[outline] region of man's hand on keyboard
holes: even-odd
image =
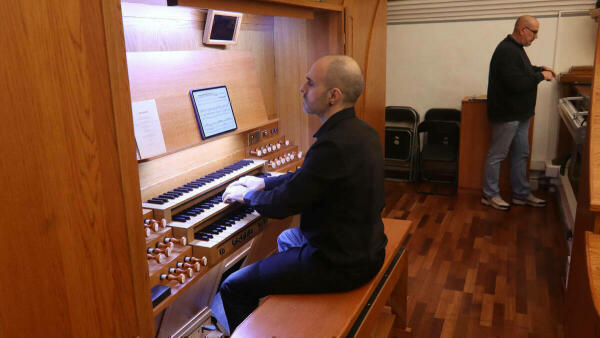
[[[231,203],[238,202],[244,204],[244,197],[245,195],[250,189],[242,185],[234,185],[234,183],[231,183],[225,190],[222,196],[223,200],[223,202],[227,203]]]
[[[236,181],[230,184],[230,186],[243,186],[249,189],[250,190],[263,190],[265,186],[265,184],[264,179],[258,177],[252,176],[246,176],[242,177]]]

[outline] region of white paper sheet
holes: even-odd
[[[140,158],[144,159],[159,155],[166,152],[166,148],[158,114],[155,100],[151,98],[151,100],[132,102],[132,108],[134,128],[135,137]]]

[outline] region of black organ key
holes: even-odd
[[[165,201],[161,199],[154,198],[152,199],[151,199],[147,201],[148,203],[157,204],[162,204],[166,203]]]
[[[159,195],[146,201],[147,203],[158,204],[162,204],[167,203],[171,200],[180,197],[184,194],[192,192],[192,191],[227,175],[235,172],[255,162],[251,160],[241,160],[237,162],[208,174],[202,177],[192,181],[172,190]],[[220,193],[207,201],[209,207],[217,203],[220,203],[222,197]],[[264,174],[260,173],[256,176],[266,176],[271,174]]]

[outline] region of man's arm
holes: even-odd
[[[265,186],[264,190],[270,190],[280,185],[285,184],[285,182],[289,181],[294,173],[290,172],[282,175],[274,176],[270,176],[265,178]]]
[[[297,214],[327,197],[327,192],[331,191],[334,181],[344,175],[343,161],[333,143],[320,143],[314,145],[308,153],[301,169],[292,174],[287,174],[284,182],[268,190],[247,192],[244,196],[244,202],[253,207],[262,215],[275,218],[283,218],[292,215]]]
[[[505,48],[498,57],[498,74],[505,88],[513,92],[517,93],[529,91],[535,89],[539,83],[544,79],[544,75],[540,72],[533,72],[531,73],[527,72],[519,66],[522,62],[519,54]]]

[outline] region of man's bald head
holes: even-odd
[[[514,28],[514,32],[516,32],[524,28],[534,26],[539,26],[539,24],[536,18],[530,15],[522,15],[516,20]]]
[[[320,64],[324,67],[325,75],[325,83],[330,88],[339,88],[343,95],[343,99],[344,103],[353,105],[361,94],[364,87],[364,79],[360,67],[354,59],[348,56],[342,55],[334,55],[320,58],[316,63]]]
[[[539,24],[538,20],[534,17],[529,15],[523,15],[518,18],[515,23],[514,29],[512,35],[514,39],[524,46],[530,46],[534,40],[538,37]]]

